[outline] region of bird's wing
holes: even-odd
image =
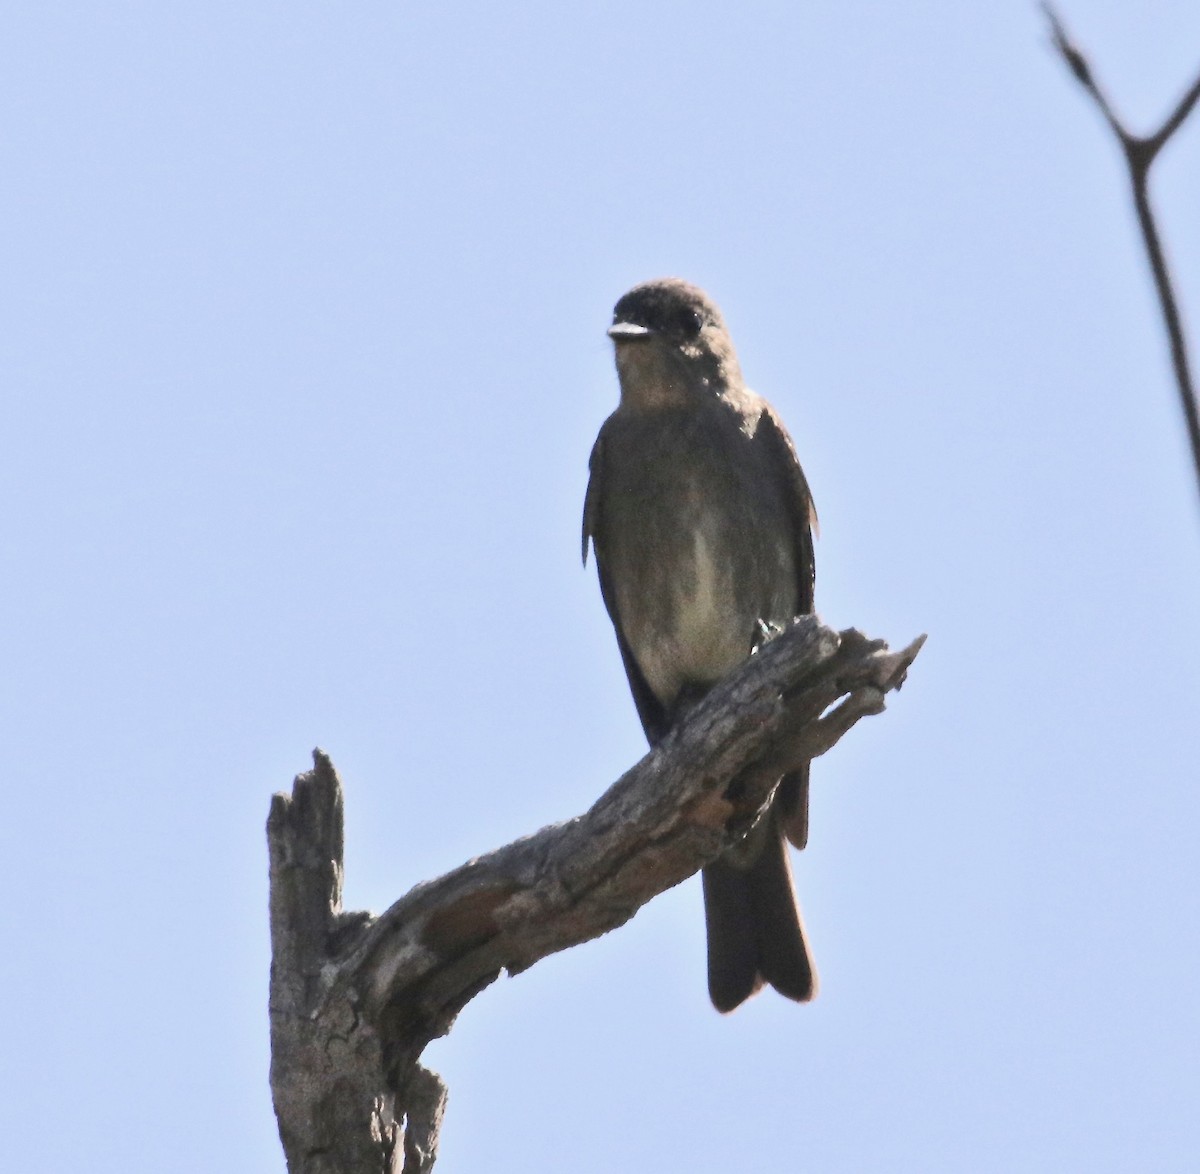
[[[772,467],[781,471],[785,481],[785,494],[791,516],[795,546],[798,610],[802,615],[814,611],[815,562],[813,536],[819,526],[812,496],[789,434],[772,407],[766,403],[756,429],[754,439],[772,449]],[[795,847],[803,849],[808,839],[809,765],[784,775],[777,792],[775,807],[781,829]]]
[[[820,532],[813,498],[790,436],[773,408],[765,402],[755,433],[755,441],[769,447],[773,454],[772,467],[779,470],[784,479],[785,496],[791,516],[795,547],[799,615],[814,611],[815,557],[813,543],[814,534]]]
[[[586,491],[582,524],[582,561],[586,568],[589,540],[594,540],[598,525],[599,503],[599,487],[603,457],[603,431],[597,437],[589,458],[589,479]]]
[[[603,601],[613,624],[622,660],[638,714],[648,741],[654,746],[670,728],[667,711],[654,695],[636,662],[624,636],[613,590],[607,574],[604,553],[602,501],[600,487],[603,480],[603,451],[604,433],[602,428],[589,459],[590,476],[585,498],[582,528],[582,553],[585,566],[589,539],[595,552],[597,569]]]

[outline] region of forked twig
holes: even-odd
[[[1200,99],[1200,76],[1195,81],[1157,132],[1148,136],[1136,136],[1125,127],[1096,80],[1090,64],[1068,36],[1060,19],[1050,4],[1043,2],[1043,8],[1050,23],[1053,43],[1076,78],[1095,102],[1122,148],[1127,164],[1136,210],[1168,334],[1172,360],[1190,442],[1198,489],[1200,485],[1200,412],[1191,375],[1184,330],[1166,259],[1149,199],[1148,180],[1150,168],[1161,150],[1183,123]]]

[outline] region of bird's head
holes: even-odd
[[[701,289],[679,278],[652,280],[635,286],[617,302],[608,335],[613,339],[623,398],[646,404],[677,401],[682,397],[718,393],[741,382],[735,350],[718,307]]]

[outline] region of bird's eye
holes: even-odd
[[[693,338],[699,335],[704,324],[702,316],[698,310],[688,309],[683,314],[681,323],[684,336],[688,338]]]

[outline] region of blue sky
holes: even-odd
[[[620,931],[493,985],[427,1055],[451,1086],[440,1170],[1184,1171],[1200,1147],[1200,1068],[1197,739],[1200,517],[1164,342],[1114,143],[1053,52],[1033,4],[285,4],[129,2],[19,6],[9,13],[0,54],[4,437],[0,477],[0,712],[8,779],[0,840],[8,1036],[0,1057],[0,1128],[12,1170],[283,1171],[268,1091],[265,819],[269,797],[325,747],[347,786],[347,906],[380,910],[418,881],[585,807],[645,750],[593,573],[579,568],[579,521],[590,443],[617,396],[606,327],[614,300],[639,279],[676,273],[705,286],[725,309],[750,384],[774,400],[792,431],[821,512],[816,601],[825,619],[900,643],[930,633],[906,690],[815,766],[811,845],[795,866],[823,989],[808,1008],[765,995],[726,1019],[707,1006],[699,882],[666,893]],[[1193,2],[1074,2],[1061,13],[1131,125],[1151,129],[1200,70],[1200,11]],[[1156,165],[1154,195],[1194,337],[1200,304],[1200,123],[1194,117]]]

